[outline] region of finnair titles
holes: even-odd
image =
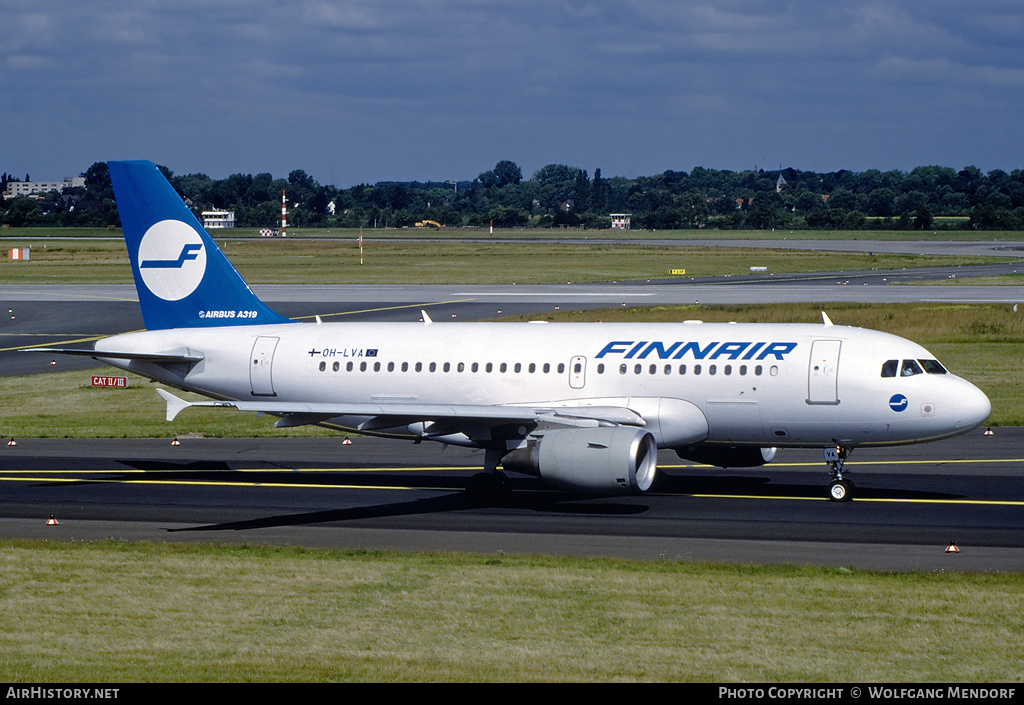
[[[653,354],[659,359],[669,359],[678,360],[688,356],[698,360],[714,360],[724,357],[730,360],[756,360],[760,361],[770,358],[780,361],[797,346],[797,342],[711,342],[703,345],[699,342],[685,342],[679,341],[669,344],[657,341],[611,341],[595,357],[622,355],[624,359],[644,359]]]

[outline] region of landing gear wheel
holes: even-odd
[[[829,487],[829,497],[831,501],[843,502],[851,500],[854,487],[853,483],[843,478],[845,461],[849,454],[849,449],[838,444],[834,447],[824,448],[824,457],[829,467],[829,472],[831,479]]]
[[[843,502],[852,500],[854,487],[853,483],[847,480],[839,480],[831,483],[829,491],[831,501]]]
[[[490,503],[500,503],[504,501],[510,492],[508,477],[500,471],[479,473],[472,476],[467,486],[467,490],[471,497],[479,502]]]

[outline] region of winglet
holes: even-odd
[[[829,327],[833,325],[833,323],[824,311],[821,312],[824,326]]]
[[[430,325],[433,321],[429,316],[426,311],[421,309],[421,314],[424,325]]]
[[[164,398],[167,404],[166,417],[167,422],[173,421],[180,412],[189,407],[191,403],[176,396],[162,389],[156,389],[157,393]]]

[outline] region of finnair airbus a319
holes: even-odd
[[[917,443],[960,434],[980,425],[990,414],[990,401],[976,386],[948,372],[924,347],[888,333],[834,325],[823,315],[823,324],[615,323],[444,323],[436,322],[378,323],[296,323],[270,310],[253,293],[153,163],[128,161],[108,163],[146,330],[101,339],[92,350],[63,350],[97,359],[167,385],[207,396],[214,401],[187,402],[162,389],[169,421],[189,406],[229,407],[277,416],[279,427],[315,424],[351,432],[483,448],[487,475],[499,487],[506,478],[497,468],[533,475],[558,489],[607,494],[646,491],[656,477],[658,448],[672,449],[682,458],[727,467],[755,466],[770,461],[779,447],[822,447],[830,474],[829,497],[849,500],[853,486],[844,476],[844,460],[852,448]]]

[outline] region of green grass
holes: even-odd
[[[286,681],[469,682],[559,681],[824,682],[1004,682],[1020,680],[1019,646],[1024,637],[1024,600],[1019,575],[922,574],[892,575],[855,570],[802,567],[732,567],[663,561],[382,553],[257,547],[1,541],[0,550],[0,670],[8,682],[199,682]]]
[[[954,286],[958,285],[965,286],[1024,286],[1024,273],[1011,274],[982,277],[968,277],[950,278],[938,280],[929,280],[910,282],[899,282],[898,284],[928,285],[935,286]]]
[[[220,242],[221,247],[249,284],[491,284],[613,281],[669,278],[671,269],[686,269],[686,277],[749,274],[750,265],[763,266],[775,273],[873,269],[897,269],[944,265],[951,261],[947,257],[811,251],[787,251],[687,246],[635,246],[626,244],[465,242],[377,241],[364,243],[362,265],[356,240],[308,240],[256,239]],[[0,260],[0,280],[7,284],[130,284],[132,279],[125,245],[118,241],[38,241],[31,244],[31,261]],[[1003,261],[995,258],[958,258],[955,263],[965,265]]]
[[[154,383],[137,375],[105,367],[99,370],[68,372],[3,378],[0,389],[0,437],[79,438],[153,438],[180,436],[192,433],[213,437],[274,437],[327,435],[333,433],[323,428],[309,426],[275,430],[272,418],[222,409],[189,409],[172,422],[165,422],[165,403],[154,390],[168,386]],[[99,388],[90,386],[92,373],[129,377],[129,389]],[[175,391],[180,397],[191,400],[206,399],[199,395]]]

